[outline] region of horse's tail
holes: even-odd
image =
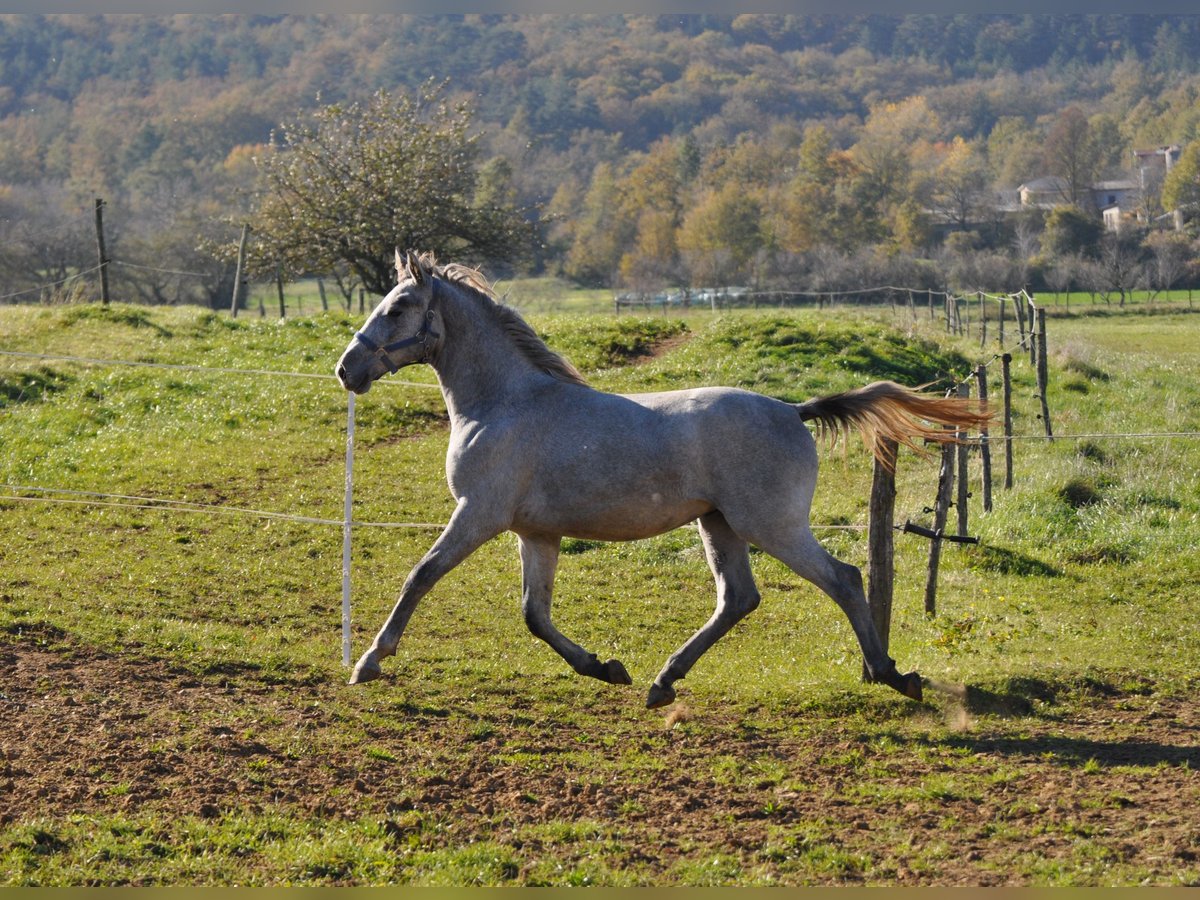
[[[955,432],[943,426],[962,430],[979,429],[988,425],[992,417],[985,404],[963,398],[934,396],[888,381],[879,381],[860,388],[794,405],[803,420],[816,420],[820,431],[834,440],[852,427],[859,431],[865,443],[879,460],[890,466],[891,462],[884,449],[883,439],[892,440],[924,455],[925,451],[919,442],[928,441],[943,443],[956,441]]]

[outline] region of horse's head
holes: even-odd
[[[335,371],[343,387],[356,393],[365,393],[377,378],[411,364],[430,361],[444,332],[434,303],[435,279],[431,258],[421,257],[410,251],[403,257],[397,249],[396,260],[398,283],[378,304],[359,331],[354,336],[336,365]]]

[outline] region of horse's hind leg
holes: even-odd
[[[632,680],[622,663],[614,658],[602,663],[597,657],[563,635],[553,624],[550,613],[553,583],[559,554],[560,538],[532,537],[521,535],[519,539],[520,556],[522,565],[522,611],[527,625],[532,634],[544,641],[566,660],[577,673],[614,684],[631,684]]]
[[[752,576],[748,544],[732,530],[720,512],[714,512],[699,518],[698,523],[707,560],[717,584],[717,603],[713,615],[684,645],[671,656],[656,678],[647,696],[647,708],[655,708],[669,704],[675,697],[674,682],[684,677],[697,660],[741,619],[758,606],[761,598]]]
[[[834,600],[846,615],[859,642],[871,680],[884,683],[913,699],[920,700],[922,695],[921,677],[915,672],[900,675],[894,662],[884,651],[867,604],[860,570],[854,566],[837,560],[820,545],[806,526],[789,536],[779,539],[773,536],[760,540],[761,535],[756,535],[754,541],[761,548],[782,561],[800,575],[818,586]]]

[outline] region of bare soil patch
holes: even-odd
[[[333,818],[379,817],[402,839],[421,815],[452,818],[457,825],[435,841],[507,840],[524,853],[536,853],[527,826],[581,820],[609,823],[622,833],[626,864],[664,875],[682,860],[725,855],[754,870],[778,870],[782,882],[1000,885],[1030,883],[1031,873],[1096,865],[1100,884],[1117,872],[1155,883],[1196,882],[1200,870],[1200,706],[1193,697],[1102,693],[1068,715],[987,716],[959,730],[946,727],[934,709],[898,723],[858,727],[819,715],[775,727],[714,709],[667,719],[616,703],[604,733],[588,734],[540,718],[530,697],[501,716],[472,720],[443,709],[403,705],[402,715],[368,706],[360,717],[348,715],[344,685],[269,685],[245,673],[224,678],[196,677],[159,662],[119,658],[84,649],[50,649],[10,635],[0,637],[0,825],[72,815],[130,813],[207,818],[266,809]],[[837,856],[826,871],[794,866],[818,844]]]

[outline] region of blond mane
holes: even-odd
[[[585,385],[586,381],[576,368],[566,359],[550,349],[514,308],[505,305],[497,298],[492,287],[477,269],[455,263],[439,265],[433,255],[427,252],[421,255],[421,264],[431,269],[436,276],[467,290],[501,326],[505,334],[517,349],[538,368],[561,381]]]

